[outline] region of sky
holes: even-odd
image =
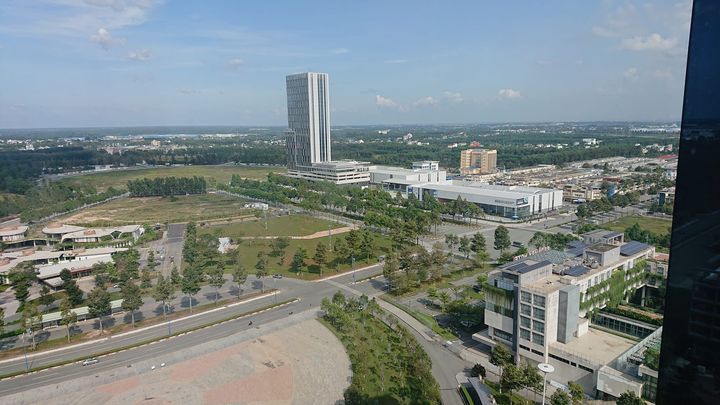
[[[332,125],[514,122],[676,120],[680,119],[691,10],[691,1],[449,1],[336,1],[0,0],[0,128],[177,125],[286,125],[285,75],[308,70],[329,73]]]

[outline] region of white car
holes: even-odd
[[[98,363],[100,361],[96,358],[90,358],[83,361],[82,365],[85,366],[86,366]]]

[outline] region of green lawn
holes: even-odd
[[[322,241],[328,248],[330,244],[329,236],[310,240],[290,240],[289,246],[285,249],[284,254],[272,256],[271,240],[243,240],[238,248],[240,253],[240,262],[246,269],[249,274],[253,275],[256,271],[255,266],[258,261],[258,252],[263,251],[268,255],[267,271],[271,274],[277,273],[286,276],[304,279],[316,279],[320,277],[320,270],[312,259],[318,242]],[[368,260],[356,256],[355,269],[377,263],[379,255],[388,255],[391,244],[390,238],[380,235],[374,235],[376,246],[375,254]],[[347,261],[336,261],[331,254],[329,258],[330,264],[323,271],[324,276],[350,270],[352,265]],[[300,247],[306,249],[308,259],[304,260],[306,264],[299,273],[291,270],[291,263],[294,255]],[[336,240],[344,236],[334,236],[332,240]]]
[[[235,197],[216,194],[195,195],[171,197],[124,198],[115,200],[96,206],[56,219],[55,222],[85,225],[110,225],[134,223],[155,223],[197,221],[246,215],[251,215],[252,210],[244,208],[245,201]]]
[[[669,233],[672,222],[672,220],[653,217],[637,216],[629,216],[601,225],[603,227],[612,230],[622,232],[636,223],[643,229],[647,230],[660,235]]]
[[[199,229],[199,234],[206,233],[217,234],[235,239],[245,236],[300,236],[309,235],[318,232],[345,226],[331,221],[316,218],[306,215],[288,215],[290,216],[272,217],[268,218],[267,223],[267,229],[265,229],[265,223],[264,219],[210,226]]]
[[[251,167],[229,166],[177,166],[175,167],[129,170],[121,170],[64,178],[57,181],[73,184],[90,184],[95,186],[99,191],[103,191],[110,187],[119,188],[126,188],[127,181],[144,177],[153,178],[174,176],[175,177],[187,177],[198,176],[205,177],[211,188],[217,183],[228,184],[233,174],[237,174],[245,178],[254,179],[266,179],[269,172],[284,172],[285,168],[273,167]]]

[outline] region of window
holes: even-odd
[[[534,318],[536,318],[544,321],[545,319],[545,310],[538,308],[534,308],[534,315],[533,313]]]
[[[534,305],[545,308],[545,297],[538,295],[534,295]]]
[[[526,317],[522,316],[520,318],[520,322],[521,326],[529,328],[530,326],[530,319]]]
[[[531,332],[529,330],[521,328],[520,331],[520,336],[522,339],[530,341],[531,336]]]
[[[494,336],[507,341],[512,341],[512,334],[506,332],[499,329],[493,329],[493,332]]]
[[[543,333],[545,332],[544,323],[542,322],[537,321],[533,321],[533,330],[537,332]]]
[[[529,303],[531,302],[531,295],[530,293],[525,291],[521,291],[521,301]]]
[[[539,345],[544,345],[544,336],[541,334],[536,333],[532,333],[532,342]]]
[[[525,304],[521,304],[521,313],[524,315],[530,316],[531,314],[531,308],[530,306]]]

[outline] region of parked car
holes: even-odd
[[[514,241],[513,243],[512,241],[512,246],[515,247],[520,248],[524,247],[524,245],[523,243],[518,241]]]
[[[86,366],[98,363],[100,361],[96,358],[89,358],[84,361],[83,361],[82,365],[85,366]]]
[[[274,273],[273,278],[278,279],[282,279],[283,277],[283,275],[281,274],[275,274]]]

